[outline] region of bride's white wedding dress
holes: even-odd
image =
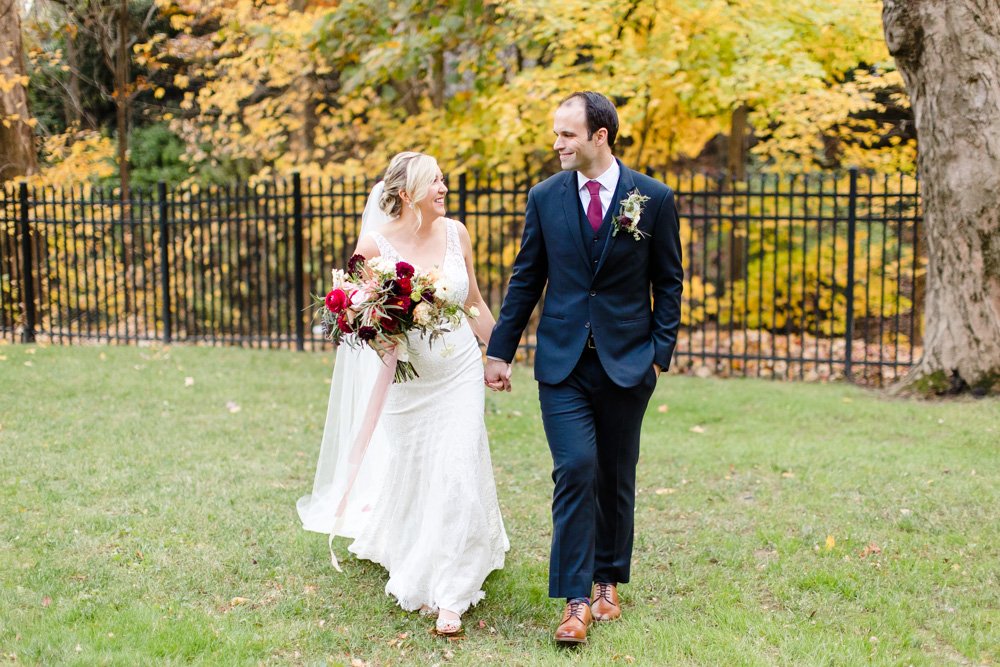
[[[491,571],[502,568],[509,543],[499,509],[484,420],[483,364],[480,349],[467,321],[432,344],[415,334],[410,336],[410,360],[420,377],[390,387],[373,442],[358,479],[358,498],[341,533],[354,538],[348,549],[360,558],[380,563],[390,573],[385,592],[394,596],[404,610],[445,608],[460,614],[483,598],[482,584]],[[447,220],[446,252],[438,272],[455,292],[455,300],[466,301],[469,283],[455,221]],[[306,528],[330,533],[331,527],[317,526],[316,506],[326,506],[325,520],[329,521],[329,507],[340,499],[318,497],[316,492],[300,501],[299,510]],[[405,261],[386,238],[374,232],[381,256],[393,262]],[[371,470],[373,460],[381,470]],[[322,490],[318,472],[316,488]]]

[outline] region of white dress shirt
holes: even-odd
[[[580,172],[577,171],[578,191],[584,211],[587,211],[590,203],[590,194],[585,184],[591,180],[595,180],[600,183],[601,187],[599,192],[602,206],[602,220],[612,203],[612,198],[616,189],[620,175],[620,169],[617,160],[612,160],[611,166],[605,172],[595,179],[589,179]]]

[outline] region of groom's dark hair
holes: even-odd
[[[561,107],[574,100],[579,99],[584,104],[588,129],[588,139],[592,138],[594,133],[602,127],[608,131],[608,144],[613,150],[618,131],[619,121],[615,106],[607,97],[599,93],[590,91],[575,92],[564,99],[559,105]]]

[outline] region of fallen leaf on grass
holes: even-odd
[[[660,488],[655,490],[655,495],[667,495],[675,493],[675,488]]]
[[[0,361],[5,361],[7,360],[7,356],[5,355],[0,355]]]
[[[486,626],[486,625],[485,621],[479,619],[478,626],[480,629],[484,629]]]
[[[825,542],[825,549],[828,551],[833,550],[836,545],[836,540],[832,535],[828,535]]]
[[[27,367],[31,367],[33,366],[33,362],[31,361],[26,361],[22,364]]]
[[[699,425],[692,426],[689,430],[694,433],[702,434],[706,432],[705,428]]]
[[[660,413],[667,413],[668,411],[668,405],[666,404],[661,404],[657,407],[657,411]]]
[[[243,597],[236,596],[238,597],[233,597],[230,601],[230,606],[233,607],[249,603],[251,601],[247,598]]]
[[[241,408],[242,407],[233,401],[229,401],[226,403],[226,407],[230,413],[236,413],[240,412]]]
[[[351,667],[368,667],[368,663],[361,659],[357,658],[353,658],[351,661]]]
[[[859,554],[859,559],[864,559],[871,555],[879,555],[882,551],[880,547],[876,544],[874,542],[870,542]]]
[[[791,470],[786,470],[781,473],[781,477],[786,478],[794,478],[794,474]]]
[[[318,589],[316,585],[305,585],[303,591],[305,595],[311,595],[316,593]]]
[[[190,387],[194,385],[196,380],[192,377],[188,376],[189,377],[185,377],[184,384],[185,387]]]
[[[52,601],[50,596],[44,596],[42,599],[42,606],[45,607],[51,606],[50,605]]]
[[[28,348],[24,350],[24,353],[29,355],[33,355],[37,352],[35,348]]]

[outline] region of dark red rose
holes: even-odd
[[[380,320],[383,328],[386,332],[393,333],[398,330],[398,321],[391,317],[385,317]]]
[[[337,326],[343,334],[348,334],[353,333],[353,330],[346,316],[345,312],[342,311],[338,316],[337,321]]]
[[[401,261],[396,264],[396,271],[397,277],[402,278],[411,278],[414,274],[415,270],[413,266],[406,262]]]
[[[408,296],[412,290],[412,283],[410,277],[401,277],[395,281],[397,289],[397,293]]]
[[[377,331],[374,327],[366,326],[361,326],[357,331],[358,338],[363,341],[370,341],[375,339],[377,335]]]
[[[348,302],[347,294],[341,289],[333,289],[327,294],[325,301],[326,307],[332,312],[337,313],[343,310],[346,306]]]
[[[626,228],[632,226],[632,219],[629,217],[624,215],[619,217],[618,222],[620,226]]]
[[[358,276],[360,271],[360,267],[364,266],[366,260],[364,256],[360,254],[354,254],[347,263],[347,273],[352,276]]]
[[[411,298],[407,296],[395,296],[386,301],[386,306],[398,308],[404,311],[409,311],[411,303]]]

